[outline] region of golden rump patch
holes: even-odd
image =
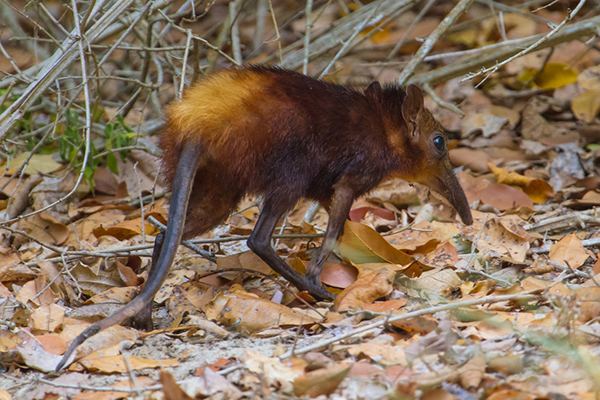
[[[242,70],[223,70],[212,75],[185,91],[182,100],[169,106],[167,113],[168,122],[174,130],[180,133],[178,141],[183,142],[197,135],[210,143],[216,141],[223,140],[223,136],[232,131],[232,124],[247,112],[248,104],[257,101],[271,81],[271,76],[256,71]]]

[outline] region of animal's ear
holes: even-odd
[[[373,95],[376,93],[381,91],[383,89],[378,81],[373,81],[367,88],[365,91],[365,94],[368,95]]]
[[[411,84],[406,90],[406,96],[402,105],[402,115],[410,130],[412,134],[416,134],[416,126],[418,115],[424,107],[424,98],[421,89],[416,86]]]

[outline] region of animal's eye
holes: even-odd
[[[445,151],[446,147],[445,141],[443,137],[442,136],[438,136],[433,139],[433,143],[436,149],[441,152]]]

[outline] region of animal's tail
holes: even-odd
[[[163,284],[174,258],[182,237],[188,203],[201,155],[201,149],[199,145],[188,145],[184,146],[179,159],[175,176],[172,186],[172,195],[170,207],[168,224],[163,245],[155,265],[153,264],[148,279],[139,295],[129,303],[108,317],[91,325],[75,338],[56,367],[56,371],[61,370],[70,360],[76,348],[88,338],[113,325],[120,324],[139,313],[145,305],[152,301],[155,295]]]

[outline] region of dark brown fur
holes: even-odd
[[[422,92],[413,85],[404,90],[395,86],[382,87],[376,82],[363,92],[321,81],[284,69],[254,66],[242,69],[217,72],[187,91],[182,101],[172,104],[167,111],[166,127],[159,142],[163,152],[163,178],[174,186],[167,232],[157,237],[149,278],[140,295],[125,307],[106,319],[95,323],[74,340],[57,369],[66,363],[77,345],[104,328],[132,317],[137,326],[152,328],[151,307],[153,297],[163,283],[182,237],[189,238],[205,232],[225,220],[244,195],[254,194],[263,196],[263,209],[248,244],[268,265],[296,286],[318,298],[334,298],[320,283],[321,267],[341,233],[353,200],[374,188],[384,179],[392,175],[428,185],[445,196],[458,211],[465,223],[471,223],[471,216],[465,196],[454,175],[448,158],[443,129],[424,107]],[[288,266],[272,249],[270,239],[277,222],[301,198],[313,199],[329,206],[330,220],[320,253],[310,264],[305,278]]]

